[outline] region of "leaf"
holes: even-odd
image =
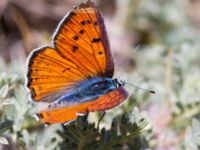
[[[61,146],[61,149],[71,149],[75,147],[78,149],[82,150],[83,149],[89,149],[90,146],[95,147],[96,144],[97,146],[97,141],[99,134],[98,130],[95,128],[95,124],[94,123],[90,124],[85,120],[85,117],[79,117],[76,122],[73,123],[63,128],[65,129],[64,134],[61,132],[57,132],[62,136],[64,136],[65,140],[60,146]]]
[[[185,140],[184,144],[186,148],[187,147],[189,149],[198,150],[200,146],[200,123],[197,119],[193,119],[192,122],[192,126],[188,127],[186,131]]]
[[[6,86],[5,84],[2,88],[1,86],[0,93],[0,98],[3,98],[1,99],[5,98],[8,92],[9,87],[7,83]]]
[[[7,99],[6,99],[2,102],[2,106],[5,106],[14,104],[14,98],[9,98]]]
[[[7,144],[5,145],[9,144],[6,138],[2,137],[0,137],[0,143],[3,144]]]
[[[142,132],[146,130],[146,128],[149,124],[144,114],[143,113],[139,113],[139,111],[135,108],[129,115],[125,115],[114,118],[113,117],[112,125],[111,129],[107,130],[103,128],[104,129],[100,130],[97,128],[96,129],[93,123],[89,123],[85,120],[79,116],[78,120],[71,124],[70,124],[64,128],[64,133],[62,132],[57,132],[64,138],[64,142],[60,143],[60,148],[63,149],[80,149],[91,150],[95,149],[102,150],[108,149],[123,148],[123,145],[127,143],[130,138],[134,138]]]
[[[4,132],[8,130],[8,129],[12,127],[13,123],[13,121],[8,121],[10,120],[6,121],[2,123],[0,123],[0,135]]]
[[[10,75],[9,73],[9,75],[5,73],[1,73],[0,76],[0,87],[7,84],[10,85],[16,82],[17,82],[17,75],[15,74]]]
[[[115,121],[117,120],[113,119],[112,126],[111,130],[105,131],[103,132],[107,132],[107,135],[105,137],[102,133],[103,137],[107,140],[101,140],[107,142],[101,142],[103,143],[99,144],[100,148],[99,149],[101,150],[115,148],[120,147],[122,148],[125,143],[131,138],[133,138],[137,136],[146,130],[150,128],[150,126],[146,117],[144,113],[139,113],[138,109],[136,108],[134,108],[132,112],[126,118],[126,115],[123,115],[120,121]],[[111,137],[108,137],[109,136]]]

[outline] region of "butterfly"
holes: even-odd
[[[28,59],[27,84],[32,100],[37,103],[42,102],[48,104],[48,108],[38,113],[37,118],[48,124],[60,123],[65,124],[70,122],[76,120],[78,116],[88,114],[86,113],[97,111],[102,111],[113,108],[123,102],[128,97],[128,93],[125,89],[123,83],[116,79],[112,79],[114,72],[114,65],[104,21],[100,11],[92,0],[89,0],[85,3],[83,3],[76,7],[63,18],[59,24],[54,35],[53,34],[52,46],[46,46],[38,48],[31,53]]]

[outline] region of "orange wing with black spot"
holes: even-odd
[[[53,38],[53,47],[48,47],[48,46],[40,48],[34,51],[30,56],[28,64],[27,82],[27,86],[31,92],[31,96],[34,101],[50,102],[54,101],[60,97],[70,89],[73,88],[76,83],[82,80],[86,80],[91,77],[99,76],[104,77],[112,77],[114,70],[113,58],[110,52],[110,48],[104,23],[102,16],[100,12],[93,2],[89,1],[88,0],[87,4],[82,4],[77,8],[73,10],[61,21]]]
[[[51,102],[55,100],[66,93],[67,91],[75,85],[75,83],[86,78],[90,75],[90,73],[82,69],[70,59],[67,59],[61,55],[59,55],[59,51],[57,51],[54,49],[50,47],[42,47],[32,53],[30,58],[29,61],[28,68],[29,66],[27,77],[28,75],[28,81],[27,85],[31,92],[31,97],[32,95],[33,100],[38,101]]]
[[[104,22],[101,13],[92,1],[88,1],[87,4],[82,4],[77,8],[76,8],[65,17],[61,22],[55,35],[54,36],[53,40],[55,48],[59,50],[63,55],[67,55],[67,58],[70,53],[70,58],[75,59],[75,63],[81,63],[81,66],[93,75],[96,76],[109,77],[113,76],[114,69],[114,65],[112,56],[110,52],[110,47]]]

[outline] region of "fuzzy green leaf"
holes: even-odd
[[[6,138],[2,137],[0,137],[0,144],[9,144]]]
[[[8,130],[8,129],[12,127],[13,123],[13,121],[8,121],[10,120],[6,121],[2,123],[0,123],[0,135],[4,132]]]
[[[8,84],[7,84],[3,86],[2,86],[0,90],[0,97],[1,99],[5,98],[8,92],[9,88]]]
[[[148,124],[147,120],[143,114],[139,113],[137,109],[133,109],[135,110],[129,114],[131,115],[124,115],[120,117],[114,118],[112,122],[112,126],[110,130],[108,130],[104,129],[100,130],[97,128],[95,128],[94,124],[88,123],[85,119],[85,121],[79,117],[77,121],[65,127],[65,131],[64,133],[60,132],[58,133],[66,139],[60,145],[61,149],[73,148],[89,150],[98,149],[102,150],[120,147],[122,148],[125,143],[131,138],[133,138],[140,134],[140,133],[144,131]]]

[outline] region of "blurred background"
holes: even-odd
[[[139,139],[136,143],[132,142],[133,145],[138,145],[128,149],[183,150],[196,150],[200,149],[200,41],[200,0],[170,0],[172,1],[161,0],[95,0],[103,14],[108,33],[116,67],[115,77],[126,81],[140,87],[156,91],[156,94],[152,95],[143,91],[127,86],[130,94],[129,99],[122,105],[108,112],[101,123],[101,127],[109,130],[113,117],[128,113],[136,106],[135,110],[144,113],[148,121],[150,128],[141,135],[137,135]],[[29,54],[33,49],[45,45],[50,45],[53,33],[59,22],[66,13],[74,8],[72,6],[78,6],[83,0],[19,0],[0,0],[0,117],[1,121],[0,128],[0,149],[35,149],[39,150],[50,149],[62,149],[62,145],[65,137],[57,133],[57,131],[63,131],[62,125],[53,125],[46,128],[40,123],[36,122],[32,116],[36,111],[28,101],[28,92],[24,86],[26,71],[26,61]],[[89,117],[90,122],[98,121],[98,113],[92,113]]]

